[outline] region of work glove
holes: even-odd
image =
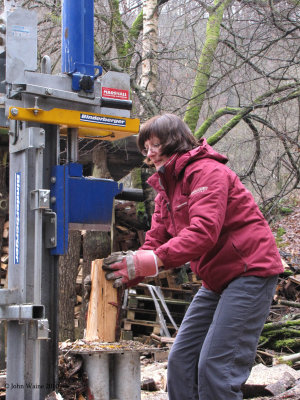
[[[139,250],[135,252],[131,251],[125,252],[117,252],[104,259],[102,268],[106,271],[106,279],[115,281],[113,287],[117,288],[122,286],[127,287],[133,286],[142,281],[144,277],[155,276],[158,274],[158,265],[156,256],[152,250]]]

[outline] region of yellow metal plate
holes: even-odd
[[[54,109],[47,111],[37,108],[32,108],[10,107],[8,117],[9,119],[35,122],[41,124],[51,124],[60,126],[62,135],[66,133],[67,128],[78,128],[78,136],[83,137],[97,139],[116,140],[139,133],[139,119],[135,119],[105,115],[87,112],[54,108]]]

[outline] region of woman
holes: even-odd
[[[271,231],[250,193],[241,183],[236,174],[226,166],[227,158],[214,151],[203,138],[198,144],[186,124],[175,115],[166,114],[152,118],[141,127],[138,142],[139,149],[155,167],[157,172],[147,181],[157,192],[151,228],[147,233],[144,245],[136,253],[108,257],[104,263],[104,269],[108,270],[107,279],[114,279],[116,286],[124,285],[131,286],[146,276],[155,276],[162,265],[165,269],[178,267],[190,261],[191,269],[202,279],[203,285],[196,295],[187,311],[169,355],[168,364],[168,388],[169,400],[229,400],[242,399],[241,385],[247,380],[254,361],[258,340],[272,301],[279,273],[283,271],[281,260]]]

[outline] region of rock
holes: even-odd
[[[280,364],[270,367],[268,367],[262,364],[259,364],[253,367],[250,375],[246,383],[250,385],[263,385],[267,386],[281,380],[286,372],[288,373],[296,380],[300,379],[300,371],[297,371],[291,367],[285,364]]]
[[[146,380],[153,380],[156,386],[157,390],[159,390],[166,391],[167,381],[167,364],[166,362],[160,363],[155,362],[150,364],[142,366],[141,371],[141,380],[142,382]]]
[[[270,384],[266,386],[266,390],[270,392],[270,394],[275,395],[277,395],[283,393],[294,386],[296,382],[296,380],[289,372],[285,372],[282,377],[281,379],[274,383]]]

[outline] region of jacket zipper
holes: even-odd
[[[176,210],[177,210],[184,206],[188,204],[188,203],[186,200],[185,202],[180,204],[176,206]]]
[[[248,268],[247,262],[246,264],[243,257],[243,256],[239,250],[234,244],[233,242],[232,245],[236,252],[242,260],[244,262],[243,269],[244,267],[244,272],[247,272]]]
[[[174,218],[172,212],[171,208],[170,203],[167,203],[167,210],[169,211],[171,218],[172,223],[174,228],[175,234],[177,237],[177,231]]]

